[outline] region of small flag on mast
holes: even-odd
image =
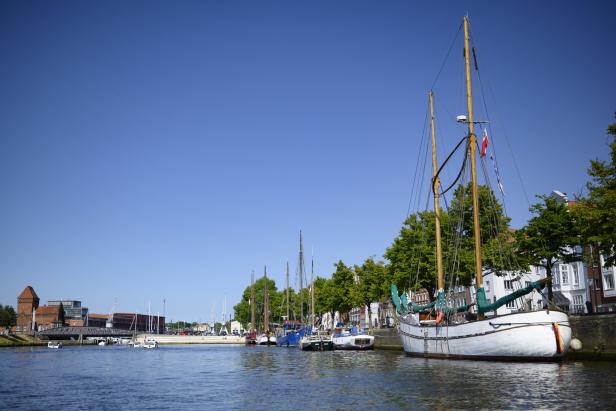
[[[505,196],[504,189],[502,182],[500,178],[499,172],[496,161],[494,157],[492,151],[490,154],[490,158],[492,161],[497,181],[497,184],[499,189],[503,196],[504,194]]]
[[[485,157],[489,141],[487,131],[484,127],[483,133],[482,144],[481,148],[480,157],[481,158]]]

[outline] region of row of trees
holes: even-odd
[[[315,299],[314,315],[320,317],[325,313],[333,314],[337,311],[345,313],[356,307],[367,305],[373,301],[380,301],[387,295],[389,286],[385,263],[377,262],[370,257],[360,266],[347,266],[340,260],[335,266],[335,270],[329,279],[318,276],[314,279]],[[277,322],[287,315],[287,305],[289,314],[290,320],[300,320],[302,313],[305,320],[309,321],[311,300],[310,293],[310,286],[298,292],[291,288],[278,290],[274,281],[270,278],[260,277],[255,283],[256,327],[263,330],[263,305],[266,280],[269,300],[270,322]],[[241,301],[234,306],[235,319],[245,324],[249,323],[251,318],[251,289],[249,285],[244,291]],[[289,296],[287,304],[287,292]]]
[[[531,207],[532,217],[521,230],[512,230],[509,225],[510,221],[491,189],[485,186],[479,186],[479,195],[483,269],[498,274],[508,271],[527,271],[530,265],[543,266],[551,279],[553,266],[559,261],[568,262],[589,258],[595,266],[599,264],[599,254],[604,256],[606,265],[616,265],[616,138],[616,122],[607,128],[610,144],[610,161],[591,161],[587,196],[578,195],[573,206],[551,196],[539,196],[540,202]],[[360,265],[348,266],[339,260],[330,279],[319,277],[315,280],[315,312],[319,314],[337,311],[344,313],[355,307],[370,306],[370,302],[381,302],[389,299],[389,285],[393,283],[403,290],[425,288],[434,291],[436,274],[435,235],[435,215],[431,210],[413,214],[406,219],[400,232],[384,255],[388,263],[368,258]],[[444,265],[446,273],[456,273],[449,276],[447,285],[470,285],[475,276],[470,191],[470,185],[464,185],[455,190],[450,204],[441,214]],[[286,290],[278,291],[273,280],[268,279],[271,320],[277,320],[286,314]],[[240,302],[234,307],[236,319],[244,323],[250,322],[250,287],[246,287]],[[264,277],[255,283],[257,323],[262,325]],[[299,320],[301,296],[290,288],[290,316]],[[304,317],[308,314],[309,290],[304,289]],[[552,287],[548,284],[548,298],[552,299]]]

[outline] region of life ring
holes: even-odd
[[[436,319],[436,325],[440,325],[443,320],[444,316],[444,313],[441,311],[440,310],[437,314]]]

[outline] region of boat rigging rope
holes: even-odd
[[[440,174],[444,167],[451,158],[455,152],[459,149],[462,144],[463,143],[468,141],[468,136],[464,136],[446,158],[437,171],[435,176],[432,180],[432,187],[434,187],[434,183],[435,179],[439,177]],[[441,195],[443,195],[456,185],[457,182],[460,178],[465,167],[465,165],[468,156],[464,156],[464,160],[461,169],[453,183],[446,189],[441,191]]]
[[[411,186],[411,193],[409,199],[407,211],[405,219],[409,217],[411,208],[412,201],[414,197],[414,193],[416,185],[417,179],[418,170],[422,151],[421,146],[422,148],[424,144],[426,133],[427,128],[429,113],[427,109],[426,111],[422,131],[420,143],[420,150],[418,150],[416,163],[415,170]],[[425,165],[425,159],[424,161],[424,167]]]

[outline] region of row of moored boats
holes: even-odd
[[[246,343],[260,345],[276,345],[280,347],[298,347],[305,351],[357,350],[370,350],[374,348],[374,336],[366,334],[365,332],[357,327],[346,328],[344,327],[337,327],[333,333],[319,330],[314,330],[309,326],[305,327],[297,322],[291,321],[286,321],[282,328],[278,328],[275,333],[267,332],[258,335],[254,332],[246,336]]]

